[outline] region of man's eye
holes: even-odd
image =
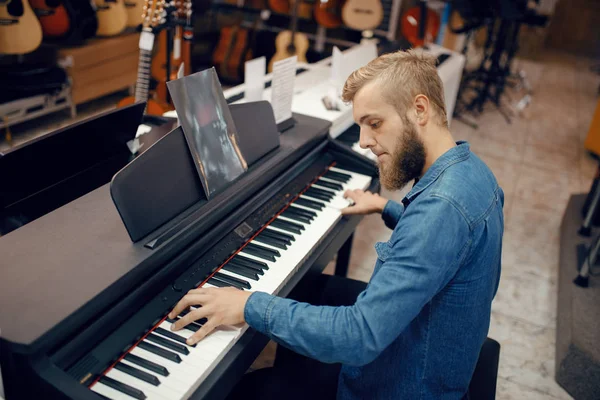
[[[371,123],[371,127],[372,129],[376,129],[380,127],[381,123],[380,120],[379,122]]]

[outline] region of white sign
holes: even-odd
[[[266,65],[266,60],[264,56],[245,62],[245,87],[244,100],[249,102],[262,100],[262,95],[264,88],[264,81]]]
[[[292,116],[292,102],[294,91],[294,85],[296,72],[297,56],[293,56],[280,61],[275,62],[273,66],[272,93],[271,103],[273,108],[276,122],[278,124],[291,118]]]

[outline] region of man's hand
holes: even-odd
[[[207,318],[207,322],[194,334],[186,341],[190,345],[197,343],[217,327],[221,325],[235,325],[245,322],[244,315],[245,306],[248,299],[252,292],[244,291],[229,287],[227,288],[204,288],[190,290],[178,303],[167,317],[174,319],[183,311],[191,306],[201,306],[185,315],[172,325],[172,330],[176,331],[199,319]]]
[[[376,194],[366,191],[366,192],[359,189],[347,190],[344,194],[344,198],[350,198],[354,203],[354,205],[345,208],[341,210],[342,214],[345,215],[359,214],[363,215],[375,213],[382,213],[385,206],[388,200]]]

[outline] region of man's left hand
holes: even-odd
[[[182,329],[189,324],[195,321],[203,318],[207,318],[207,322],[187,340],[187,345],[192,345],[198,342],[220,325],[235,325],[245,322],[244,315],[245,306],[248,299],[252,292],[244,291],[230,287],[226,288],[203,288],[190,290],[178,303],[167,317],[173,319],[183,311],[191,306],[201,306],[193,310],[172,324],[172,330],[175,331]]]

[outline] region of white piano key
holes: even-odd
[[[100,382],[98,382],[92,386],[91,390],[113,400],[131,400],[135,398],[125,394],[110,387]]]

